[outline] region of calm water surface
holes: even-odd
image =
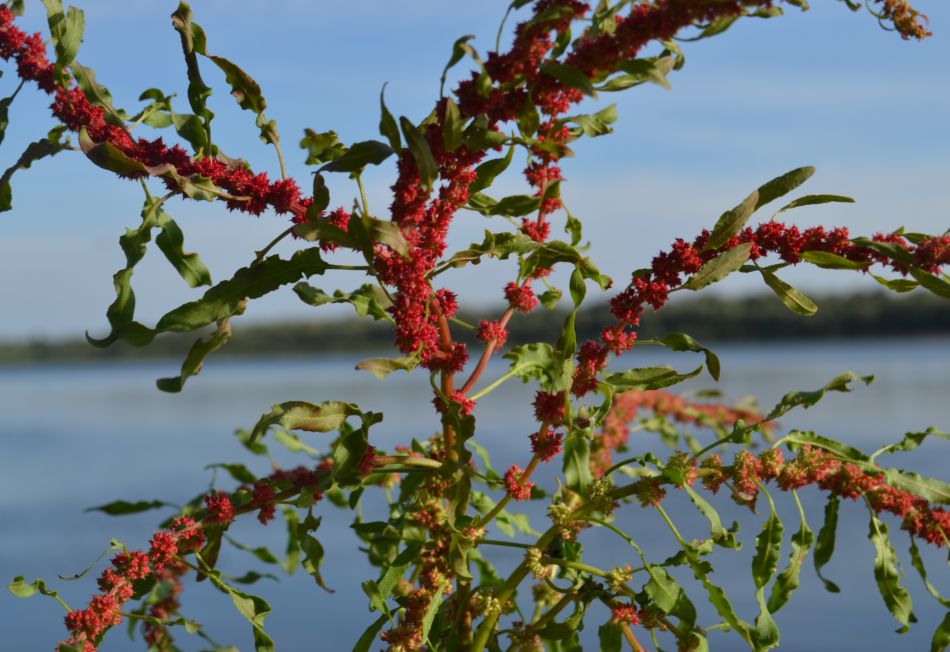
[[[264,474],[267,461],[246,455],[231,435],[236,428],[249,426],[274,403],[292,399],[314,401],[345,399],[387,416],[371,435],[380,448],[431,435],[439,426],[434,412],[418,402],[429,381],[424,375],[393,374],[386,383],[353,370],[354,358],[302,358],[277,360],[215,360],[177,396],[156,391],[153,379],[175,373],[176,361],[0,368],[0,576],[5,582],[17,575],[50,579],[73,607],[80,607],[93,591],[96,571],[73,583],[56,580],[86,568],[115,537],[132,547],[142,547],[163,515],[156,511],[118,519],[82,510],[114,500],[162,499],[181,504],[207,488],[213,477],[206,464],[239,461]],[[869,450],[931,425],[950,431],[950,339],[716,348],[724,365],[720,384],[706,377],[692,381],[691,389],[718,388],[733,400],[753,393],[766,409],[789,389],[816,389],[843,370],[877,374],[876,383],[849,394],[831,394],[819,406],[787,415],[782,425],[818,431]],[[826,571],[842,588],[842,594],[826,594],[809,566],[802,574],[802,586],[776,618],[782,630],[783,650],[925,650],[942,614],[908,564],[904,534],[891,537],[910,574],[908,582],[920,624],[902,636],[879,599],[871,574],[873,550],[867,538],[867,517],[860,504],[843,505],[836,554]],[[318,535],[328,551],[323,574],[334,595],[319,590],[305,574],[262,581],[250,589],[268,599],[275,610],[266,623],[280,650],[349,650],[372,617],[358,583],[376,575],[364,565],[348,526],[348,514],[323,505],[324,523]],[[477,409],[478,440],[492,451],[496,469],[527,460],[532,387],[513,380],[481,401]],[[0,593],[0,651],[49,651],[62,636],[62,609],[50,599],[17,600]],[[759,524],[726,499],[715,502],[724,518],[742,522],[746,550],[714,555],[715,580],[727,589],[740,616],[751,621],[756,614],[749,568],[751,542]],[[230,601],[205,584],[187,586],[182,613],[197,619],[214,639],[251,650],[249,627],[231,610]],[[673,546],[666,529],[652,514],[631,507],[618,518],[655,560],[666,556]],[[892,461],[947,481],[948,448],[936,443]],[[592,531],[584,539],[593,563],[608,567],[632,561],[626,544]],[[234,538],[250,545],[280,544],[279,523],[263,529],[254,521],[233,527]],[[638,351],[630,366],[668,363],[685,370],[693,360],[684,354]],[[237,575],[250,567],[272,571],[241,551],[225,548],[218,566]],[[675,495],[669,503],[687,537],[705,535],[703,524]],[[933,582],[947,595],[950,585],[942,554],[925,549]],[[145,648],[118,630],[106,638],[105,652]],[[822,498],[807,491],[803,495],[813,531],[821,526]],[[781,495],[779,508],[788,536],[798,528],[794,509]],[[596,610],[584,638],[587,648],[596,649],[596,628],[607,616]],[[712,634],[712,650],[739,650],[733,635]],[[515,551],[500,549],[493,558],[504,571],[520,561]],[[177,638],[185,651],[208,648],[182,631]],[[706,624],[716,617],[701,607],[702,593],[690,591]],[[638,450],[655,445],[652,435],[645,435],[633,445]],[[318,449],[327,442],[315,433],[304,438]],[[485,379],[502,374],[504,365],[490,367]],[[529,511],[539,515],[543,505],[531,505]],[[532,523],[544,529],[540,515]]]

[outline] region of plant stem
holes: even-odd
[[[491,340],[485,346],[485,348],[475,368],[470,376],[463,386],[461,390],[462,395],[467,395],[484,371],[490,358],[496,347],[496,340]],[[505,312],[500,320],[500,326],[504,329],[514,312],[514,308],[509,307]]]

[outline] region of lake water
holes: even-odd
[[[251,426],[273,403],[288,400],[350,400],[387,416],[372,432],[372,441],[380,448],[431,435],[439,421],[427,404],[417,407],[429,381],[425,375],[393,374],[386,383],[353,369],[355,358],[301,358],[270,360],[215,360],[177,396],[156,391],[153,379],[175,373],[176,361],[0,368],[0,577],[6,582],[16,575],[47,578],[74,608],[82,606],[94,590],[95,570],[76,582],[61,582],[55,575],[70,576],[89,566],[116,537],[131,547],[142,547],[166,513],[152,512],[118,519],[82,510],[114,500],[162,499],[181,504],[208,488],[212,473],[203,467],[213,462],[242,462],[265,474],[267,461],[247,455],[231,435],[236,428]],[[707,376],[690,382],[693,389],[717,387],[733,400],[752,393],[766,409],[789,389],[817,389],[843,370],[877,374],[876,383],[847,394],[830,394],[816,407],[786,415],[782,425],[817,431],[869,450],[931,425],[950,431],[950,339],[716,347],[724,367],[718,386]],[[904,564],[919,624],[902,636],[879,598],[872,576],[873,548],[867,537],[867,515],[860,503],[842,505],[837,551],[826,571],[842,588],[841,594],[825,593],[807,561],[799,591],[775,618],[782,630],[782,650],[925,650],[942,613],[909,565],[906,536],[891,522],[892,540]],[[323,525],[318,534],[327,551],[323,575],[336,594],[323,593],[305,574],[263,580],[249,589],[269,600],[275,610],[266,623],[280,650],[348,650],[373,618],[358,583],[376,575],[364,565],[348,526],[349,514],[322,503]],[[482,400],[476,410],[479,442],[492,450],[495,468],[527,462],[532,418],[526,408],[535,388],[514,380]],[[61,606],[42,596],[20,601],[0,592],[1,650],[48,652],[63,635]],[[722,495],[715,503],[725,520],[740,519],[745,550],[714,554],[715,580],[727,589],[740,616],[751,622],[756,613],[749,567],[751,542],[760,524]],[[212,638],[250,651],[249,627],[211,586],[191,584],[185,589],[183,613],[200,621]],[[632,506],[620,511],[619,524],[636,537],[652,560],[663,559],[673,548],[667,530],[653,514]],[[892,463],[946,480],[950,456],[946,442],[929,443],[921,450],[894,457]],[[592,564],[608,567],[634,561],[625,543],[591,531],[583,538]],[[283,534],[278,523],[264,529],[252,520],[232,528],[236,540],[255,545],[279,542]],[[237,576],[247,570],[274,571],[241,551],[225,547],[218,566]],[[686,370],[694,360],[686,354],[638,350],[627,362],[634,367],[667,362]],[[669,505],[687,537],[704,536],[704,523],[676,495]],[[923,549],[933,583],[947,595],[950,591],[944,552]],[[798,528],[794,507],[779,494],[779,509],[787,528],[781,567],[788,556],[787,537]],[[133,644],[121,630],[109,634],[101,650],[144,649],[140,638]],[[803,494],[812,530],[820,528],[823,499],[807,490]],[[711,634],[712,650],[743,650],[734,634]],[[584,637],[586,648],[596,650],[596,629],[607,617],[595,608]],[[512,568],[521,558],[515,549],[496,549],[491,554],[502,570]],[[183,650],[207,649],[207,645],[180,630],[177,637]],[[690,591],[705,625],[716,621],[697,590]],[[655,435],[641,434],[633,446],[638,450],[655,446]],[[485,373],[488,380],[504,372],[504,366],[496,363]],[[305,433],[305,440],[319,449],[327,440]],[[553,468],[540,475],[541,481],[553,478]],[[535,515],[532,524],[543,530],[543,520]],[[538,515],[544,505],[532,505],[529,511]]]

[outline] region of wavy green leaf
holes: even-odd
[[[609,374],[604,378],[604,382],[610,385],[617,391],[624,391],[633,389],[642,390],[658,389],[677,384],[700,374],[703,369],[703,364],[692,371],[681,374],[674,369],[666,366],[635,368],[620,372]]]
[[[910,622],[916,622],[912,609],[912,601],[910,595],[900,584],[900,573],[898,567],[899,562],[889,539],[887,525],[871,512],[868,538],[873,542],[875,548],[874,575],[880,594],[893,617],[902,625],[900,632],[907,631],[910,627]]]
[[[278,426],[288,430],[299,430],[324,433],[341,429],[348,417],[364,415],[355,404],[338,401],[331,401],[315,404],[302,401],[289,401],[283,403],[275,404],[269,412],[261,417],[253,428],[250,439],[251,443],[273,426]]]
[[[938,431],[934,426],[922,432],[906,433],[901,441],[893,444],[886,445],[874,453],[869,457],[869,461],[873,462],[878,456],[898,452],[913,450],[920,446],[927,437],[935,437],[950,440],[950,434]]]
[[[874,375],[862,376],[857,375],[852,372],[844,372],[834,378],[821,389],[810,391],[794,391],[786,393],[765,418],[770,421],[782,416],[796,407],[808,408],[816,404],[828,391],[851,392],[850,383],[859,381],[868,386],[874,379]]]
[[[419,358],[416,356],[406,356],[397,358],[372,358],[361,361],[354,367],[359,370],[367,371],[382,380],[391,373],[395,371],[403,371],[410,372],[419,364]]]
[[[823,525],[819,531],[815,548],[814,565],[816,573],[823,583],[827,592],[839,593],[840,589],[835,583],[825,578],[821,573],[821,568],[829,562],[834,551],[840,501],[838,497],[832,494],[829,497],[825,507]]]
[[[796,503],[798,504],[801,521],[800,529],[791,537],[791,551],[787,565],[778,576],[772,588],[767,604],[768,611],[774,614],[785,605],[800,583],[800,572],[806,557],[814,541],[814,534],[808,526],[800,502],[795,494]]]
[[[647,340],[637,340],[641,344],[659,344],[673,351],[679,352],[683,351],[700,352],[704,353],[707,369],[709,373],[715,380],[719,381],[721,365],[717,355],[711,350],[704,346],[695,339],[687,334],[678,332],[672,332],[661,338],[655,338]]]

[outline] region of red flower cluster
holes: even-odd
[[[565,397],[563,392],[551,393],[540,390],[536,392],[533,404],[536,418],[540,422],[555,425],[559,424],[564,420],[565,412]]]
[[[533,452],[541,461],[546,462],[550,460],[561,451],[562,434],[547,427],[543,427],[542,429],[530,435],[531,446]]]
[[[633,605],[618,605],[611,608],[611,622],[616,625],[625,624],[636,625],[640,623],[639,610]]]
[[[640,410],[648,410],[659,416],[664,416],[676,422],[714,428],[731,428],[739,418],[748,424],[760,423],[764,416],[753,410],[732,407],[721,403],[689,401],[675,394],[661,390],[624,391],[614,396],[611,408],[604,421],[602,430],[591,443],[591,465],[595,475],[599,476],[613,464],[613,451],[627,443],[630,434],[629,425],[637,416]],[[771,423],[764,423],[761,427],[766,430],[772,430]]]
[[[590,340],[583,345],[579,353],[572,391],[576,396],[582,396],[597,388],[597,373],[603,370],[609,353],[617,355],[629,349],[635,340],[637,327],[645,305],[650,305],[657,311],[666,303],[670,290],[683,284],[682,274],[693,274],[705,263],[725,252],[745,244],[750,244],[750,260],[754,261],[772,252],[788,263],[799,263],[804,252],[827,252],[861,264],[883,264],[902,274],[910,272],[907,261],[929,273],[935,273],[950,263],[950,236],[937,236],[914,243],[899,234],[875,234],[872,241],[896,246],[895,251],[859,244],[850,239],[847,228],[836,228],[829,231],[822,226],[801,230],[795,226],[771,221],[744,229],[718,249],[706,248],[711,233],[705,231],[690,244],[680,239],[674,242],[669,252],[663,252],[655,257],[649,270],[634,277],[626,289],[611,299],[611,313],[617,321],[604,330],[599,341]]]
[[[507,340],[508,330],[497,321],[491,321],[481,320],[476,336],[478,340],[486,344],[493,343],[496,350],[502,348]]]
[[[538,305],[538,300],[533,291],[528,283],[520,285],[514,282],[509,282],[504,291],[505,297],[511,307],[526,313],[531,311]]]
[[[772,481],[781,489],[786,491],[814,485],[836,496],[853,500],[865,495],[875,512],[889,512],[902,519],[902,528],[934,545],[944,546],[946,533],[950,533],[950,513],[941,507],[934,507],[925,499],[889,485],[883,473],[873,470],[866,470],[856,464],[842,461],[826,450],[804,445],[795,458],[786,462],[780,451],[771,448],[756,456],[744,450],[736,453],[732,467],[723,467],[719,455],[711,455],[704,459],[699,468],[704,470],[702,482],[713,494],[726,482],[730,482],[744,504],[753,505],[759,492],[759,484]]]
[[[510,467],[504,474],[504,481],[507,493],[513,500],[522,501],[530,499],[531,491],[534,483],[525,479],[525,472],[516,464]]]

